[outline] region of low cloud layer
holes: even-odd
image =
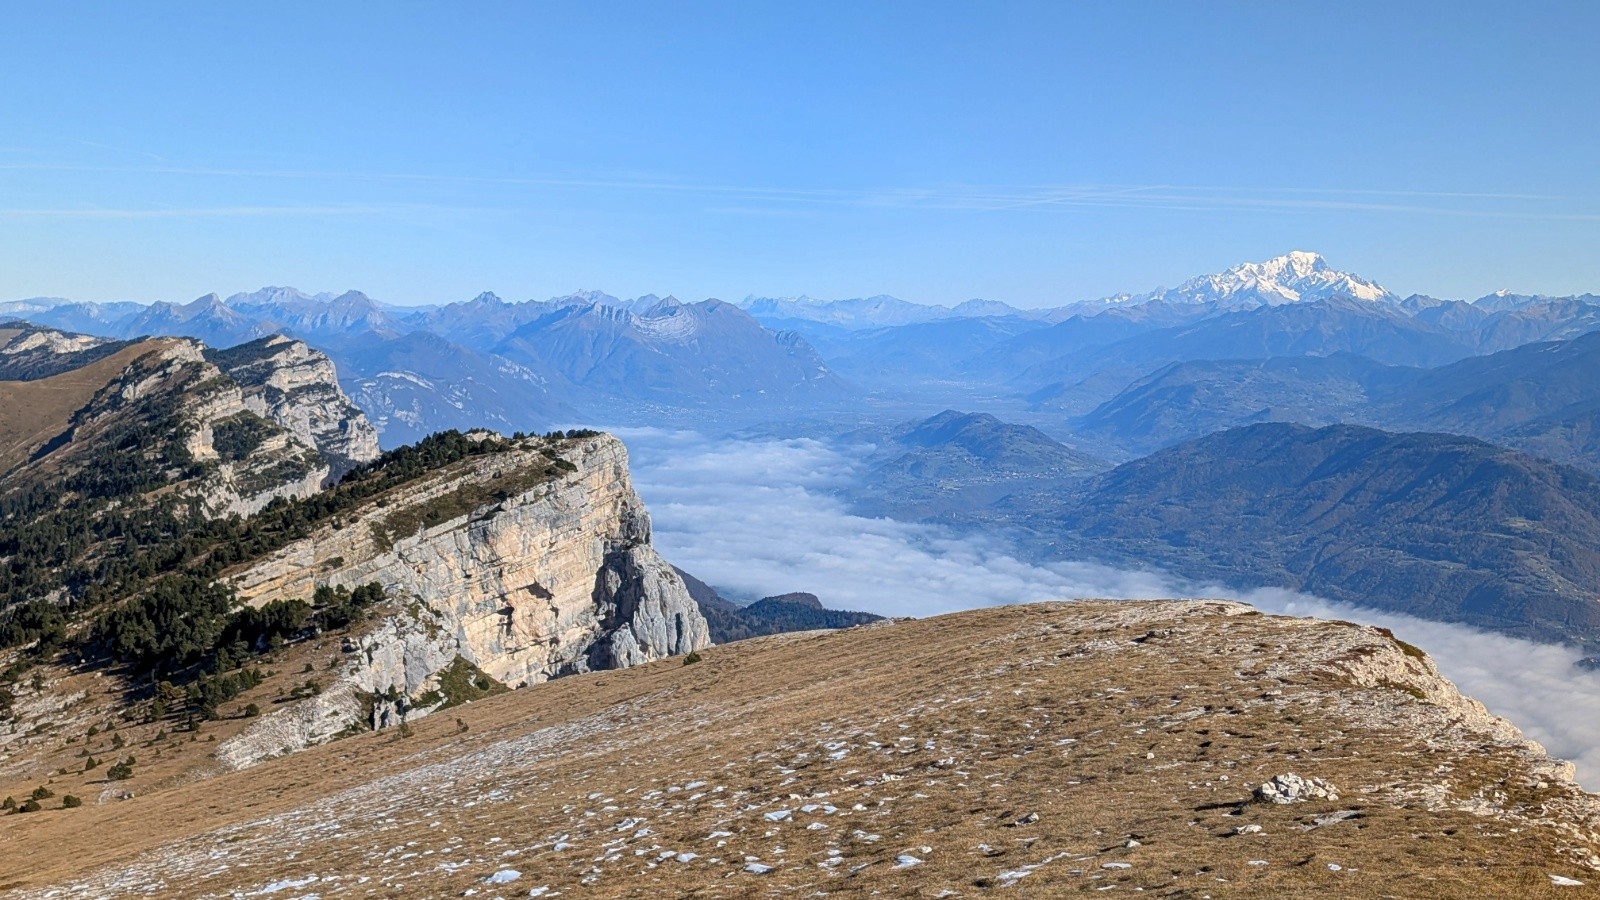
[[[747,599],[797,590],[816,592],[827,605],[893,616],[922,616],[991,605],[1067,598],[1234,597],[1269,612],[1343,619],[1384,626],[1429,652],[1447,677],[1560,757],[1573,760],[1586,787],[1600,790],[1600,675],[1575,668],[1579,653],[1569,648],[1538,644],[1459,626],[1355,607],[1285,590],[1239,590],[1181,582],[1158,573],[1127,571],[1092,563],[1061,561],[1039,566],[1022,560],[997,540],[953,533],[943,528],[855,516],[830,491],[852,483],[856,460],[820,442],[808,440],[709,440],[693,432],[615,428],[631,449],[635,482],[653,515],[656,545],[668,559],[711,584]]]

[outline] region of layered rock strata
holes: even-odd
[[[402,609],[358,641],[362,649],[333,696],[316,702],[327,709],[298,732],[305,745],[329,736],[339,715],[349,722],[355,711],[341,691],[395,692],[413,698],[433,685],[428,679],[458,655],[506,686],[518,687],[569,674],[630,666],[709,647],[709,628],[680,578],[650,545],[650,520],[628,477],[626,450],[614,437],[603,435],[561,443],[559,457],[571,465],[553,470],[554,445],[536,439],[450,467],[432,479],[377,498],[374,502],[230,576],[240,599],[256,607],[275,600],[308,599],[319,585],[354,587],[376,581]],[[498,485],[506,496],[429,526],[419,524],[460,502],[461,493]]]
[[[274,336],[207,355],[225,373],[241,387],[245,407],[254,413],[285,428],[296,440],[328,457],[337,476],[357,464],[376,459],[380,453],[376,429],[340,389],[335,368],[330,358],[302,342],[281,336]]]

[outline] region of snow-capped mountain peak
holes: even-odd
[[[1294,251],[1265,261],[1240,264],[1220,273],[1193,278],[1173,289],[1160,289],[1146,294],[1110,296],[1101,302],[1106,305],[1132,305],[1156,300],[1177,304],[1209,304],[1241,308],[1323,300],[1339,297],[1371,302],[1398,301],[1398,297],[1375,282],[1332,268],[1320,254],[1307,251]]]

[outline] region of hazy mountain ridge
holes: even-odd
[[[816,594],[794,593],[762,598],[752,603],[741,605],[725,598],[714,588],[686,572],[675,567],[676,572],[708,622],[712,643],[721,644],[762,636],[795,631],[846,628],[881,621],[884,617],[869,613],[830,609],[823,606]]]
[[[1473,303],[1414,295],[1403,299],[1370,279],[1335,269],[1319,254],[1299,251],[1190,279],[1177,287],[1025,310],[995,301],[972,300],[953,307],[922,305],[883,295],[842,301],[748,297],[736,305],[713,300],[689,303],[649,294],[628,300],[594,290],[538,301],[508,302],[489,292],[468,301],[408,309],[384,305],[356,291],[314,294],[278,287],[178,304],[84,304],[42,300],[0,304],[0,312],[125,340],[143,334],[190,335],[220,347],[281,333],[307,341],[334,356],[350,388],[384,429],[397,429],[387,444],[461,421],[460,409],[482,408],[494,426],[536,430],[577,415],[624,420],[689,419],[706,411],[756,417],[765,411],[861,407],[860,388],[897,397],[937,390],[951,404],[1000,393],[1030,398],[1038,410],[1083,415],[1151,372],[1178,361],[1356,353],[1390,364],[1428,367],[1536,341],[1569,338],[1600,328],[1600,306],[1593,295],[1558,298],[1497,293]],[[417,341],[394,345],[414,335],[434,335],[451,344],[423,354]],[[505,399],[519,391],[537,399],[524,409]],[[387,365],[384,348],[407,362]]]
[[[359,292],[309,295],[291,288],[266,288],[224,299],[211,294],[186,304],[155,303],[148,306],[22,303],[0,305],[0,312],[38,323],[73,322],[105,337],[126,338],[150,334],[191,336],[216,346],[232,346],[279,333],[313,343],[334,358],[351,393],[361,400],[391,446],[442,428],[487,425],[514,430],[537,430],[587,414],[603,416],[631,408],[761,407],[841,401],[853,392],[799,335],[766,329],[734,305],[711,300],[691,304],[650,296],[627,302],[594,292],[546,301],[512,304],[486,293],[466,303],[408,311],[384,307]]]
[[[948,514],[986,507],[1015,490],[1045,490],[1073,483],[1110,467],[1110,463],[1058,441],[1036,428],[1003,421],[990,414],[947,410],[928,418],[888,426],[853,430],[838,437],[842,445],[871,448],[862,461],[863,473],[859,484],[844,493],[860,514],[914,520],[940,519]]]
[[[1033,530],[1042,549],[1067,558],[1091,557],[1122,565],[1160,567],[1190,578],[1296,589],[1339,600],[1448,621],[1463,622],[1536,639],[1600,646],[1600,520],[1600,481],[1590,474],[1466,437],[1427,433],[1396,434],[1347,424],[1320,428],[1274,423],[1232,429],[1171,447],[1089,479],[1078,490],[1013,497],[1002,505],[1011,523]]]
[[[1531,344],[1430,369],[1385,365],[1360,355],[1191,361],[1168,366],[1139,381],[1073,423],[1073,428],[1116,442],[1132,452],[1146,452],[1219,430],[1260,421],[1287,421],[1313,425],[1353,422],[1400,430],[1436,430],[1478,437],[1600,473],[1600,455],[1592,437],[1600,410],[1600,333],[1591,333],[1571,340]]]
[[[688,305],[667,297],[640,311],[602,304],[559,305],[516,329],[493,346],[493,352],[524,365],[548,367],[596,399],[621,398],[690,406],[707,404],[840,396],[849,390],[804,340],[790,334],[767,330],[736,306],[712,299]]]
[[[916,303],[885,295],[829,301],[807,297],[783,298],[746,297],[739,305],[757,319],[763,321],[801,320],[837,326],[850,330],[922,324],[949,319],[1016,316],[1043,319],[1048,317],[1050,310],[1024,310],[999,301],[973,299],[952,307]]]
[[[479,353],[429,331],[417,331],[392,339],[348,346],[340,354],[343,387],[360,407],[370,412],[387,445],[413,442],[437,430],[487,428],[508,432],[536,430],[545,423],[578,421],[581,416],[574,404],[576,397],[560,377],[540,373],[496,355]]]
[[[916,305],[886,297],[834,302],[746,300],[747,308],[769,326],[793,328],[805,334],[844,375],[865,386],[894,391],[944,390],[952,398],[975,389],[1000,388],[1028,396],[1041,408],[1081,415],[1159,367],[1187,360],[1361,354],[1396,365],[1434,366],[1535,341],[1569,338],[1600,328],[1600,306],[1592,295],[1559,298],[1492,295],[1477,302],[1399,296],[1371,280],[1334,269],[1317,253],[1297,252],[1191,279],[1178,287],[1035,310],[973,303],[952,308]]]
[[[1001,301],[972,299],[952,307],[907,301],[888,295],[829,301],[804,296],[789,298],[747,297],[739,304],[759,320],[798,319],[856,329],[910,325],[949,319],[987,317],[1018,317],[1046,322],[1058,321],[1075,314],[1091,314],[1110,308],[1139,306],[1153,302],[1235,309],[1344,297],[1357,300],[1395,302],[1401,299],[1373,281],[1333,269],[1321,255],[1305,251],[1295,251],[1263,262],[1239,264],[1221,273],[1197,276],[1172,289],[1160,288],[1141,294],[1123,294],[1043,308],[1019,308]]]
[[[1071,448],[1034,427],[1003,422],[991,414],[947,410],[928,419],[899,426],[889,431],[884,449],[897,456],[885,464],[888,468],[925,477],[938,477],[943,475],[1004,477],[1019,475],[1081,475],[1104,469],[1104,462]]]

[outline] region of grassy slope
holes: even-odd
[[[152,340],[133,345],[82,368],[47,378],[31,381],[0,381],[0,474],[25,461],[37,447],[66,429],[73,414],[90,401],[95,393],[119,375],[136,359],[160,347],[160,342]]]
[[[623,671],[576,676],[474,703],[418,723],[411,738],[392,731],[355,737],[235,774],[152,789],[133,779],[134,800],[0,818],[0,867],[0,886],[118,896],[159,882],[162,897],[213,895],[316,874],[319,896],[455,896],[472,887],[516,897],[542,885],[591,897],[660,896],[743,897],[816,888],[847,896],[972,896],[1023,871],[1018,897],[1135,887],[1172,896],[1585,896],[1584,890],[1551,887],[1550,872],[1596,882],[1562,850],[1596,851],[1595,842],[1531,819],[1587,803],[1560,782],[1539,787],[1525,757],[1452,727],[1453,712],[1391,687],[1353,689],[1347,670],[1375,657],[1406,662],[1398,647],[1369,629],[1159,604],[1090,604],[1006,607],[838,632],[769,637],[709,649],[695,666],[674,659]],[[1344,792],[1339,802],[1240,806],[1252,785],[1284,771],[1330,779]],[[503,867],[523,874],[499,891],[479,881]],[[1314,816],[1344,810],[1357,818],[1308,831]],[[1485,798],[1524,813],[1465,811]],[[763,876],[744,871],[749,856],[774,869]],[[1234,835],[1245,824],[1260,824],[1261,834]],[[924,862],[896,869],[902,853]]]

